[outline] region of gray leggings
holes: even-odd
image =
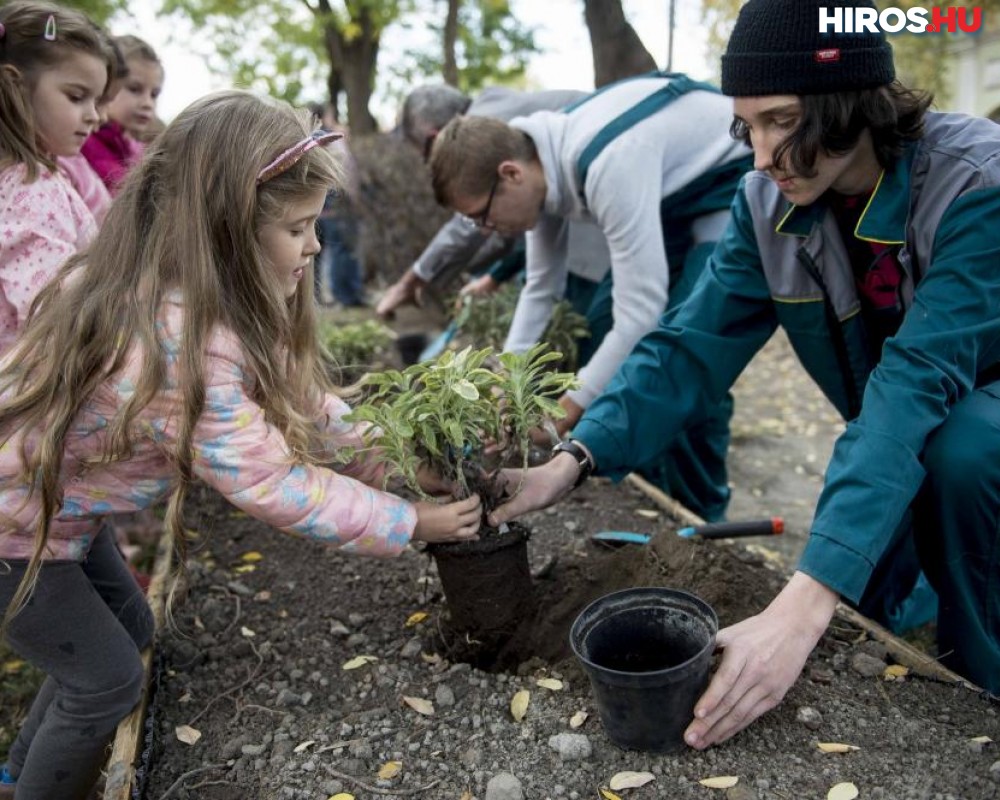
[[[8,768],[17,781],[16,800],[84,800],[97,779],[117,724],[133,709],[141,695],[144,676],[139,652],[152,640],[153,620],[148,604],[117,548],[108,525],[101,529],[85,562],[46,562],[41,569],[37,586],[26,607],[10,622],[5,640],[18,655],[48,674],[8,756]],[[0,614],[7,608],[26,569],[26,560],[0,562]]]

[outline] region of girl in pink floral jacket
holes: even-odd
[[[217,489],[237,507],[280,530],[368,555],[397,555],[411,539],[437,541],[475,538],[479,522],[479,498],[446,504],[412,503],[378,489],[381,470],[359,459],[336,471],[327,466],[360,441],[359,431],[341,420],[348,407],[333,394],[316,348],[312,264],[319,247],[314,228],[327,191],[339,182],[339,165],[325,147],[337,135],[310,129],[309,117],[275,101],[233,91],[208,96],[189,107],[169,126],[128,181],[89,251],[71,260],[39,300],[38,312],[0,368],[0,560],[0,609],[6,608],[6,638],[16,651],[50,675],[9,755],[8,769],[21,797],[84,798],[99,768],[106,741],[138,699],[143,680],[139,652],[150,637],[149,611],[102,524],[105,514],[139,509],[170,495],[166,522],[182,545],[181,509],[190,483],[199,480]]]

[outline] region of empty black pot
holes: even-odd
[[[420,356],[427,344],[427,336],[423,333],[415,333],[398,336],[396,340],[396,346],[399,352],[401,360],[404,366],[409,366],[418,363]]]
[[[622,748],[661,753],[677,752],[684,747],[683,733],[693,717],[693,707],[706,685],[719,620],[711,607],[697,596],[678,590],[654,587],[628,589],[606,595],[587,606],[576,619],[570,631],[570,645],[588,673],[604,729],[611,740]]]

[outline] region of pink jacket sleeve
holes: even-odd
[[[87,246],[97,232],[93,217],[65,178],[60,175],[43,174],[31,183],[24,183],[25,169],[19,165],[0,172],[0,354],[6,352],[16,339],[26,320],[31,303],[41,290],[52,280],[64,262],[79,250]]]
[[[231,333],[218,333],[213,339],[206,362],[206,406],[195,430],[195,471],[197,476],[220,491],[237,507],[279,529],[369,555],[396,555],[409,544],[416,522],[416,511],[410,503],[327,468],[294,462],[282,434],[265,420],[263,410],[247,396],[241,349]]]
[[[324,414],[321,424],[329,438],[329,457],[332,461],[336,456],[336,451],[342,448],[367,448],[363,434],[371,426],[367,423],[354,423],[344,422],[342,418],[351,411],[350,405],[335,395],[327,395],[323,407]],[[371,486],[383,486],[385,478],[386,465],[373,459],[370,449],[358,453],[353,460],[339,469],[342,474],[348,475]]]

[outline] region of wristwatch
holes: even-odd
[[[558,443],[553,448],[551,452],[553,457],[561,452],[566,452],[573,456],[576,460],[579,467],[579,475],[572,488],[576,489],[591,475],[595,467],[592,457],[582,444],[573,440],[567,440]]]

